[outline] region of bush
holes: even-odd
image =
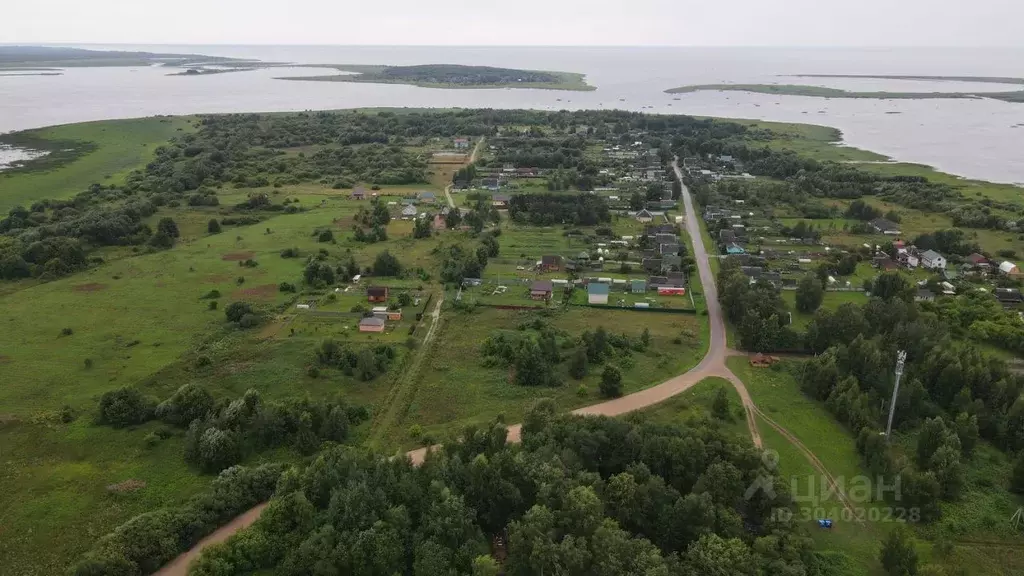
[[[299,250],[296,248],[287,248],[282,250],[280,254],[281,258],[295,258],[299,256]]]
[[[328,229],[317,232],[317,242],[333,242],[334,238],[333,232],[329,229]]]
[[[205,418],[213,411],[215,402],[212,396],[207,390],[194,383],[190,383],[181,387],[169,398],[157,406],[155,412],[156,417],[165,423],[180,427],[187,427],[192,421]]]
[[[208,233],[213,234],[219,234],[222,230],[221,224],[215,219],[211,219],[208,223]]]
[[[208,310],[217,310],[218,306],[218,302],[216,301],[210,301],[208,304]]]
[[[602,395],[607,398],[616,398],[622,396],[622,375],[618,368],[608,364],[604,369],[600,385],[600,391]]]
[[[237,323],[241,322],[242,318],[247,315],[251,315],[253,311],[251,304],[244,302],[234,302],[225,309],[225,314],[228,321]]]
[[[313,365],[307,368],[307,375],[311,378],[317,379],[320,375],[320,370],[317,366]]]
[[[66,424],[74,421],[76,417],[74,410],[68,405],[63,405],[60,411],[60,418],[61,422]]]
[[[199,298],[201,299],[216,299],[221,297],[220,291],[215,289],[211,290]]]
[[[259,325],[261,320],[259,316],[255,314],[245,314],[238,322],[239,327],[245,329],[251,328]]]
[[[74,333],[72,328],[63,328],[61,332],[62,337],[63,336],[70,336]]]
[[[154,408],[154,401],[144,396],[136,388],[124,387],[102,394],[99,404],[99,412],[97,420],[99,424],[105,424],[117,427],[124,427],[143,423],[153,418]]]
[[[212,365],[212,361],[209,357],[205,355],[200,355],[197,359],[195,364],[197,368],[203,368],[208,367]]]
[[[279,291],[286,293],[293,293],[297,291],[296,285],[286,282],[282,282],[279,286]]]
[[[409,429],[409,437],[413,439],[420,439],[423,435],[423,429],[421,425],[417,424],[413,424]]]

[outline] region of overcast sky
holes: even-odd
[[[409,45],[573,45],[772,46],[1024,46],[1024,0],[524,0],[506,1],[484,0],[131,0],[2,0],[0,10],[0,43],[123,43]]]

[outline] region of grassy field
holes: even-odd
[[[542,71],[557,79],[552,82],[533,82],[457,83],[425,81],[412,77],[408,79],[382,75],[381,72],[388,66],[347,65],[340,64],[338,65],[316,65],[312,67],[330,68],[350,74],[340,74],[286,77],[277,78],[283,80],[370,83],[385,84],[404,84],[427,88],[456,89],[538,89],[580,91],[594,91],[596,87],[586,84],[585,74],[556,71]]]
[[[252,386],[269,398],[345,396],[352,404],[375,406],[386,398],[393,379],[387,375],[367,384],[328,370],[316,380],[306,374],[315,346],[328,335],[355,343],[381,341],[405,344],[415,310],[384,335],[357,334],[351,318],[317,320],[293,319],[295,301],[323,301],[325,309],[343,305],[324,296],[280,293],[279,282],[300,283],[305,258],[283,259],[280,250],[295,246],[304,256],[323,248],[340,257],[350,249],[361,266],[369,265],[378,251],[392,249],[406,266],[434,266],[432,251],[442,239],[408,239],[408,222],[393,221],[386,244],[356,244],[340,226],[337,244],[317,243],[312,233],[315,228],[331,226],[355,212],[358,202],[331,196],[325,205],[299,214],[275,216],[257,225],[207,235],[198,229],[212,213],[198,213],[186,219],[181,211],[165,210],[155,216],[170,215],[181,220],[183,237],[175,249],[146,255],[125,254],[77,275],[44,284],[8,283],[1,298],[4,330],[0,334],[0,445],[4,446],[4,473],[0,474],[0,553],[19,574],[58,574],[95,539],[136,513],[184,500],[209,480],[187,467],[181,457],[181,437],[170,438],[154,448],[146,448],[142,440],[157,424],[119,431],[91,424],[97,401],[102,392],[133,383],[155,397],[164,398],[184,383],[200,382],[217,397],[236,397]],[[242,332],[226,325],[223,309],[233,300],[251,301],[269,317],[264,327]],[[146,487],[134,494],[110,494],[105,487],[128,479],[144,480]],[[416,279],[384,280],[384,284],[425,294]],[[59,422],[58,410],[69,405],[79,418],[69,426]],[[219,310],[210,310],[203,296],[214,289],[221,293]],[[393,371],[402,370],[406,347],[399,345]],[[210,357],[212,366],[200,370],[195,363],[200,356]],[[259,263],[256,268],[239,267],[239,261],[249,257]]]
[[[623,371],[624,393],[629,393],[661,382],[694,366],[705,353],[708,340],[706,324],[700,317],[623,311],[572,308],[567,311],[523,312],[479,308],[469,312],[451,311],[444,316],[430,355],[417,381],[412,384],[415,389],[407,410],[383,436],[388,446],[409,446],[412,441],[406,431],[416,423],[429,434],[439,437],[443,432],[471,423],[484,423],[501,414],[510,422],[518,422],[533,402],[542,397],[553,398],[563,410],[594,403],[600,400],[597,389],[601,368],[591,367],[590,374],[581,382],[573,380],[566,372],[567,363],[561,364],[559,375],[562,385],[555,388],[527,388],[510,383],[507,368],[485,366],[480,344],[496,329],[513,329],[521,323],[537,317],[545,318],[555,327],[574,335],[603,325],[608,331],[638,338],[645,327],[650,330],[651,344],[647,351],[634,353],[629,361],[621,360],[614,361]],[[580,393],[581,384],[586,393]]]
[[[867,303],[867,296],[862,292],[850,291],[852,292],[825,292],[820,309],[834,310],[843,304],[850,303],[861,305]],[[803,330],[813,317],[815,313],[805,314],[798,311],[795,303],[796,291],[792,290],[783,290],[781,294],[789,309],[792,314],[792,326],[798,330]]]
[[[69,197],[88,188],[93,183],[107,185],[120,183],[130,170],[141,168],[152,158],[154,149],[181,131],[191,130],[192,119],[188,117],[153,118],[94,122],[51,127],[0,137],[0,142],[8,142],[36,149],[52,151],[52,158],[43,157],[23,169],[0,173],[0,213],[18,205],[29,206],[32,202],[43,199],[57,199]]]
[[[686,423],[692,420],[707,420],[719,426],[727,432],[744,439],[750,438],[740,397],[730,382],[721,378],[711,377],[701,381],[690,389],[661,403],[626,417],[641,419],[662,424]],[[716,419],[713,414],[713,403],[717,394],[720,389],[725,389],[730,402],[731,419]]]
[[[930,525],[914,524],[923,563],[932,560],[931,541],[940,536],[953,542],[955,550],[951,556],[935,560],[948,568],[965,567],[972,574],[1014,574],[1024,572],[1024,557],[1020,553],[1019,534],[1013,530],[1007,520],[1024,500],[1005,491],[1011,467],[1005,455],[983,443],[978,448],[968,467],[967,485],[960,500],[942,503],[943,519]],[[752,368],[745,358],[730,358],[727,364],[743,380],[757,406],[812,450],[834,477],[847,480],[865,474],[850,431],[832,417],[823,405],[803,395],[796,380],[786,367],[792,361],[787,361],[778,369]],[[871,521],[871,517],[886,518],[886,504],[878,502],[854,503],[855,509],[864,509],[865,523],[840,521],[831,531],[820,530],[814,521],[813,510],[817,507],[829,512],[842,507],[835,500],[823,501],[817,495],[798,503],[798,512],[809,507],[813,513],[802,518],[820,550],[824,550],[841,570],[837,574],[883,574],[877,559],[878,543],[892,526],[891,522]],[[795,478],[796,494],[808,495],[807,479],[817,476],[803,454],[762,420],[759,426],[766,447],[778,452],[780,469],[785,477]],[[898,437],[898,442],[908,450],[913,450],[913,437]]]

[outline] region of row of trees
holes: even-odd
[[[283,446],[292,446],[301,454],[310,454],[316,451],[324,441],[344,442],[351,426],[357,425],[369,416],[365,408],[348,406],[340,400],[315,402],[308,399],[273,402],[264,401],[258,391],[250,389],[239,399],[216,401],[206,389],[197,384],[187,384],[178,389],[171,397],[158,404],[134,388],[126,387],[106,392],[100,399],[97,423],[119,427],[134,426],[156,418],[171,427],[187,429],[184,458],[204,472],[216,473],[239,462],[248,455]]]
[[[772,508],[788,505],[786,491],[748,445],[704,425],[666,426],[603,419],[554,416],[555,406],[547,402],[527,414],[520,445],[506,444],[506,428],[498,423],[487,429],[468,429],[417,468],[403,459],[388,459],[342,447],[325,449],[309,466],[286,471],[269,507],[251,528],[204,553],[192,570],[199,576],[240,574],[269,569],[282,574],[339,573],[355,574],[598,575],[819,574],[823,569],[809,542],[786,523],[772,519]],[[774,498],[763,491],[747,496],[747,487],[756,477],[778,485]]]
[[[603,197],[591,194],[518,194],[511,197],[508,208],[510,219],[516,222],[540,226],[547,226],[557,224],[569,224],[579,226],[593,226],[603,223],[610,222],[611,218],[607,203]]]

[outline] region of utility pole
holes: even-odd
[[[897,352],[897,358],[895,370],[895,383],[889,410],[886,432],[885,434],[887,443],[889,442],[891,434],[891,429],[901,377],[902,376],[907,353],[901,350]]]

